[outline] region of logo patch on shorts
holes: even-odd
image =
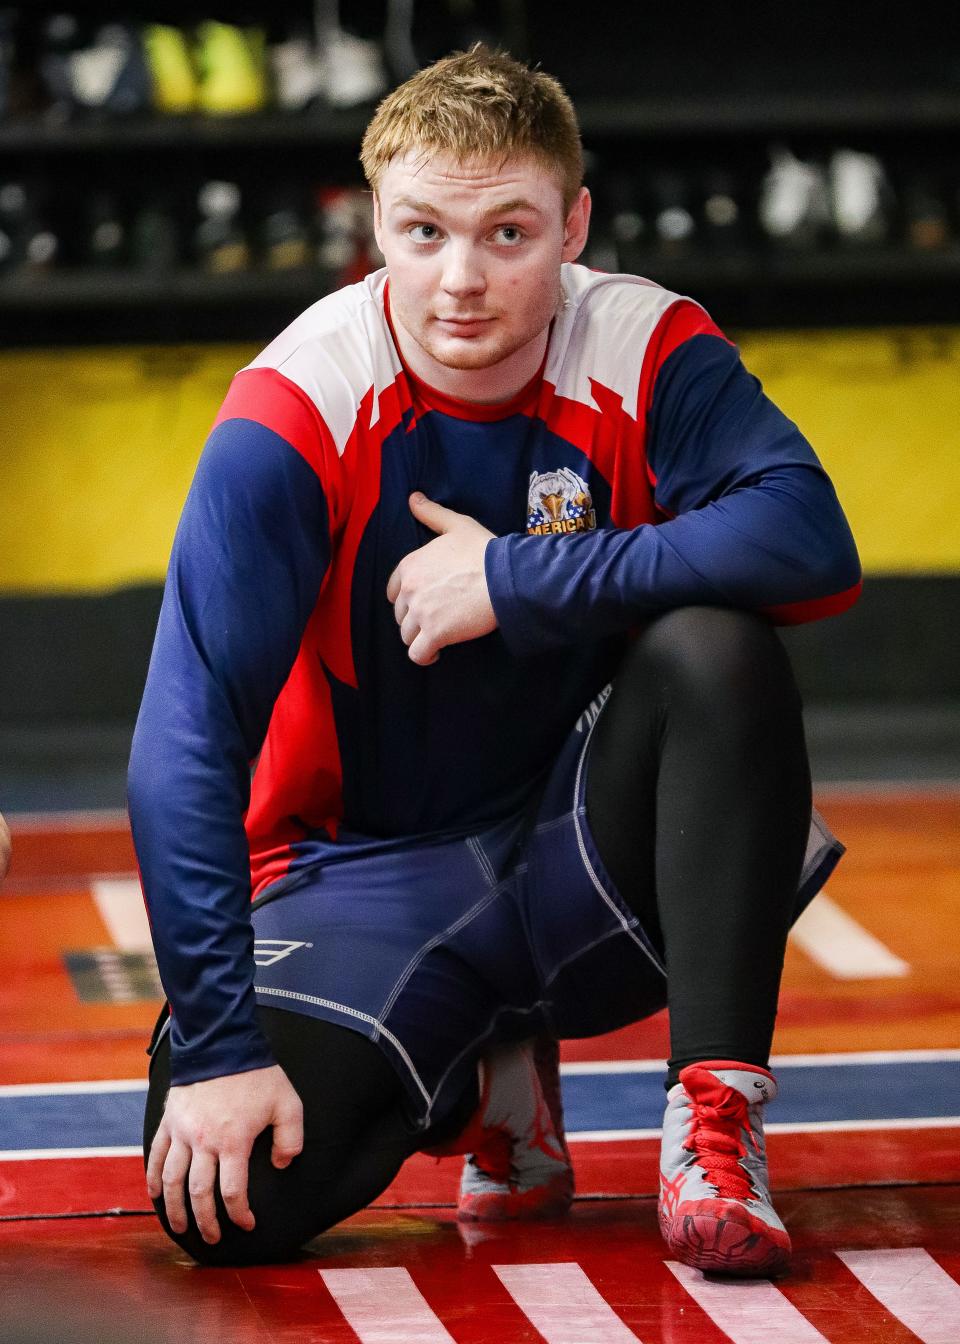
[[[578,532],[596,529],[597,523],[592,498],[585,482],[568,467],[561,467],[557,471],[544,473],[531,473],[528,491],[527,533],[533,535],[547,535]]]
[[[289,956],[294,952],[305,947],[312,947],[312,944],[302,941],[288,941],[276,939],[258,939],[255,941],[254,956],[255,964],[259,967],[267,967]]]
[[[612,683],[604,687],[592,701],[578,718],[575,724],[575,730],[581,734],[587,729],[591,727],[598,717],[612,690]]]

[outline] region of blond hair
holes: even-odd
[[[375,193],[385,168],[396,155],[418,150],[426,154],[448,153],[461,162],[479,158],[529,155],[559,176],[566,210],[573,204],[583,180],[583,153],[573,104],[557,80],[542,72],[533,70],[506,54],[477,43],[468,51],[455,52],[418,72],[381,101],[364,135],[360,156],[368,183]]]

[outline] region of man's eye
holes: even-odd
[[[497,237],[499,241],[508,245],[515,245],[521,241],[523,237],[522,231],[516,225],[504,225],[497,229]]]
[[[409,236],[416,242],[430,242],[435,241],[438,236],[438,231],[437,226],[430,224],[418,224],[411,226],[408,230]]]

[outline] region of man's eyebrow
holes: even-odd
[[[539,214],[543,213],[539,207],[524,198],[518,198],[493,206],[483,213],[488,216],[526,212]]]
[[[527,212],[542,214],[540,208],[524,198],[518,198],[492,206],[483,213],[484,218]],[[401,195],[395,198],[391,205],[392,209],[405,208],[421,214],[427,214],[437,219],[441,212],[429,202],[405,195]]]
[[[439,217],[439,211],[432,205],[428,202],[404,195],[396,197],[392,204],[391,208],[407,208],[419,213],[428,214],[435,217]]]

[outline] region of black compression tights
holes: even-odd
[[[476,1104],[476,1095],[465,1097],[461,1108],[428,1137],[412,1133],[400,1114],[401,1083],[380,1049],[353,1030],[284,1010],[258,1007],[258,1019],[274,1053],[304,1104],[304,1151],[287,1169],[277,1170],[270,1161],[272,1131],[266,1131],[256,1140],[249,1165],[249,1199],[257,1220],[254,1231],[243,1231],[230,1221],[217,1189],[216,1202],[222,1240],[212,1247],[201,1239],[187,1201],[189,1224],[186,1234],[172,1233],[161,1200],[154,1203],[165,1230],[200,1263],[214,1265],[265,1263],[290,1259],[305,1242],[364,1207],[382,1193],[412,1151],[459,1131]],[[170,1079],[169,1033],[154,1052],[144,1124],[144,1151],[146,1157],[161,1118]]]
[[[799,697],[787,657],[773,629],[753,615],[723,609],[686,607],[646,625],[618,670],[611,696],[594,732],[587,787],[588,821],[606,867],[619,890],[666,956],[671,1036],[670,1085],[685,1064],[705,1059],[726,1059],[766,1066],[771,1044],[786,937],[792,918],[810,820],[810,781]]]

